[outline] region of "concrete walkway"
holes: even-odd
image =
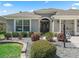
[[[73,45],[79,48],[79,36],[72,36],[71,39],[68,39],[72,42],[70,43],[73,43]]]

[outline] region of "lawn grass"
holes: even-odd
[[[0,44],[0,58],[19,58],[21,54],[22,45],[21,45],[17,43],[2,43],[4,44]]]

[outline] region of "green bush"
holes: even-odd
[[[18,33],[16,32],[12,32],[12,36],[14,37],[18,37]]]
[[[5,39],[5,35],[4,34],[0,34],[0,39],[2,39],[0,40]]]
[[[21,41],[23,37],[23,36],[22,32],[17,33],[19,34],[18,37]]]
[[[47,32],[46,34],[45,32],[46,39],[49,41],[51,41],[54,35],[53,32]]]
[[[57,33],[55,32],[53,32],[53,37],[57,37]]]
[[[24,36],[22,37],[27,37],[27,32],[22,32],[20,33]]]
[[[10,33],[5,33],[6,38],[7,37],[11,37],[12,34]]]
[[[0,31],[0,34],[4,34],[4,36],[6,32],[2,31]]]
[[[36,41],[32,44],[30,53],[30,57],[35,58],[48,58],[55,57],[56,53],[56,49],[55,45],[49,43],[48,41],[44,40],[38,40],[40,41]]]
[[[29,32],[28,35],[30,38],[31,36],[34,32]]]
[[[53,37],[53,32],[49,32],[45,33],[46,36],[49,37]]]

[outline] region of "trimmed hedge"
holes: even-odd
[[[55,36],[54,35],[54,33],[52,32],[49,32],[45,33],[45,35],[47,38]]]
[[[53,40],[53,36],[54,36],[53,32],[48,32],[46,33],[45,34],[46,38],[48,41],[52,41]]]
[[[6,38],[7,37],[11,37],[12,34],[10,33],[5,33]]]
[[[12,36],[14,37],[18,37],[19,34],[16,32],[12,32]]]
[[[50,44],[48,41],[44,40],[40,40],[36,41],[32,44],[30,53],[30,57],[35,58],[50,58],[55,57],[56,53],[56,49],[55,45]]]
[[[1,40],[5,39],[5,35],[4,34],[0,34],[0,40]]]
[[[0,31],[0,34],[4,34],[4,36],[6,32]]]
[[[28,36],[27,32],[22,32],[20,33],[24,36],[22,37],[27,37]]]

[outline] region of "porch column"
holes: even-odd
[[[61,32],[61,19],[59,19],[59,32]]]
[[[75,18],[74,23],[74,34],[77,35],[77,20]]]
[[[14,18],[14,32],[16,32],[16,20]]]
[[[31,31],[31,18],[30,20],[30,33]]]
[[[40,32],[40,20],[39,18],[38,23],[39,23],[38,28],[39,29],[38,32]]]
[[[54,32],[54,20],[52,23],[52,32]]]

